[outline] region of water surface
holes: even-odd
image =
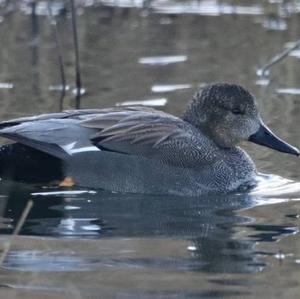
[[[258,187],[250,193],[196,198],[185,197],[120,194],[94,190],[60,188],[52,185],[36,186],[7,181],[0,181],[0,244],[5,245],[29,199],[33,199],[34,205],[18,237],[14,238],[11,248],[0,270],[0,298],[131,298],[298,298],[300,290],[300,241],[298,232],[300,215],[299,159],[254,145],[244,144],[243,146],[254,159],[260,172],[272,174],[267,176],[261,175]],[[294,1],[187,1],[146,1],[144,8],[141,1],[114,1],[82,2],[78,18],[78,25],[83,87],[86,92],[82,98],[81,108],[94,108],[136,103],[150,105],[180,116],[196,89],[209,82],[226,81],[239,83],[250,89],[257,97],[265,121],[280,137],[300,148],[299,58],[295,51],[288,57],[271,68],[267,78],[257,77],[257,71],[274,56],[299,38],[299,5]],[[33,114],[60,111],[60,80],[55,43],[48,18],[46,2],[39,1],[36,8],[37,16],[31,15],[31,5],[18,5],[10,10],[2,8],[0,28],[0,85],[1,119]],[[63,105],[64,109],[74,108],[74,56],[69,11],[58,3],[52,8],[57,17],[68,87]]]

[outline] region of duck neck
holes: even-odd
[[[203,134],[213,141],[214,140],[215,140],[213,132],[212,132],[207,124],[209,123],[209,116],[207,113],[203,113],[203,109],[199,108],[199,103],[194,100],[189,104],[189,105],[186,110],[182,117],[182,119],[198,129]]]
[[[213,130],[211,128],[213,127],[211,123],[209,127],[208,125],[210,122],[207,115],[202,115],[204,114],[199,111],[199,108],[191,104],[187,109],[184,114],[183,113],[182,119],[190,124],[195,127],[212,142],[219,148],[223,150],[231,150],[236,148],[235,144],[229,145],[231,144],[225,144],[223,139]]]
[[[204,129],[206,121],[207,121],[207,117],[201,110],[203,109],[199,109],[199,103],[197,103],[194,99],[188,106],[182,117],[183,120],[189,123],[195,127],[202,131]]]

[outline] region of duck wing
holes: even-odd
[[[100,109],[74,110],[16,119],[0,123],[0,135],[60,158],[64,159],[76,152],[100,150],[117,152],[123,154],[143,156],[147,158],[159,160],[172,165],[188,167],[195,167],[199,161],[206,161],[207,151],[205,150],[207,139],[199,138],[200,132],[188,123],[175,116],[147,107],[113,107],[115,108]]]
[[[115,110],[108,113],[99,114],[91,118],[81,121],[79,125],[89,128],[97,129],[97,133],[91,137],[92,143],[100,149],[105,150],[118,152],[123,154],[136,155],[152,159],[159,160],[170,165],[188,167],[195,167],[201,163],[210,162],[206,158],[209,154],[205,149],[209,142],[199,131],[188,123],[179,118],[169,114],[149,108],[136,111],[121,110],[119,111]]]
[[[95,130],[78,126],[79,122],[98,113],[101,110],[97,109],[89,109],[87,110],[73,110],[57,113],[37,115],[37,116],[24,117],[1,122],[0,125],[0,136],[2,136],[28,146],[42,151],[61,159],[67,158],[71,153],[71,149],[87,148],[92,147],[90,139],[91,134],[96,133]]]

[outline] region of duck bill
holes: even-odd
[[[294,155],[299,156],[299,150],[282,140],[278,137],[266,126],[261,122],[259,130],[255,133],[249,137],[249,141],[253,142],[257,144],[271,148],[278,151]]]

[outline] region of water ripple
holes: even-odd
[[[8,255],[6,260],[2,266],[2,268],[18,271],[50,272],[86,271],[90,270],[89,263],[81,257],[77,256],[73,256],[69,253],[68,255],[60,255],[51,253],[50,255],[43,251],[35,250],[20,250],[16,251],[10,251],[9,255]]]
[[[298,182],[275,175],[260,174],[257,178],[258,185],[252,190],[253,191],[249,194],[258,198],[257,205],[264,204],[270,204],[279,203],[291,200],[300,200],[299,196],[300,192],[300,182]]]

